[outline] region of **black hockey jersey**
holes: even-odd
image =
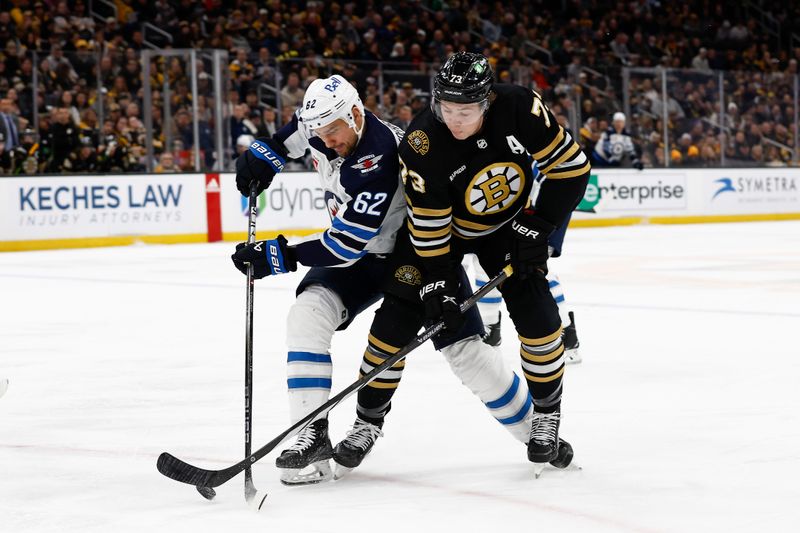
[[[422,112],[412,121],[399,148],[401,175],[405,184],[409,228],[412,242],[418,255],[425,258],[446,258],[450,250],[450,237],[470,239],[489,235],[513,219],[528,201],[534,179],[532,164],[537,161],[539,170],[548,177],[543,184],[536,203],[537,214],[555,226],[559,225],[581,200],[589,176],[590,163],[569,132],[562,128],[537,93],[516,85],[495,84],[495,98],[486,114],[481,130],[465,140],[457,140],[429,109]]]

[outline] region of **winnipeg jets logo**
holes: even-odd
[[[480,149],[484,149],[487,148],[488,144],[486,140],[481,138],[477,140],[477,144]]]
[[[360,173],[365,173],[369,172],[373,170],[377,167],[378,162],[382,159],[383,155],[382,154],[378,155],[370,154],[359,159],[357,163],[351,166],[351,168],[362,171]]]
[[[330,192],[326,191],[324,196],[327,209],[332,220],[336,215],[339,211],[342,204],[342,202],[337,196]]]

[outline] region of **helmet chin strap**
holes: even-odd
[[[360,128],[357,127],[356,120],[357,117],[354,114],[350,126],[356,134],[357,138],[357,144],[360,142],[364,129],[366,121],[365,120],[365,116],[361,113],[361,119],[362,123]]]

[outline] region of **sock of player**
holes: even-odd
[[[357,410],[359,418],[381,427],[384,418],[391,408],[391,398],[399,385],[405,365],[405,360],[401,360],[382,373],[359,392]],[[386,343],[370,333],[368,345],[364,353],[360,369],[359,378],[363,377],[385,361],[389,357],[398,352],[401,348]]]
[[[484,403],[492,416],[517,439],[523,443],[527,443],[530,429],[533,410],[532,403],[528,388],[518,375],[507,366],[499,351],[487,345],[476,335],[443,348],[442,353],[456,376]]]
[[[399,299],[390,294],[386,294],[382,305],[376,312],[368,339],[368,346],[364,353],[360,370],[360,376],[367,374],[387,358],[407,345],[416,335],[424,320],[423,307]],[[360,418],[375,425],[381,426],[386,415],[391,410],[391,399],[398,387],[406,361],[402,359],[358,392],[357,413]]]
[[[290,310],[287,319],[287,344],[288,348],[287,369],[287,377],[290,417],[294,423],[328,400],[332,384],[332,363],[330,353],[331,339],[343,316],[344,308],[340,298],[330,290],[319,285],[312,285],[304,290],[297,298]]]
[[[520,351],[523,370],[534,404],[536,412],[550,412],[556,409],[561,402],[562,381],[565,363],[564,348],[561,336],[562,328],[558,327],[555,332],[540,338],[527,338],[520,335],[521,346]]]

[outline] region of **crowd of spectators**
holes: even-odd
[[[104,17],[89,13],[87,0],[18,1],[0,2],[0,173],[168,171],[193,170],[196,149],[204,169],[216,164],[214,132],[222,127],[232,151],[250,136],[268,135],[288,120],[312,79],[336,71],[356,83],[366,107],[384,119],[404,127],[429,101],[430,75],[451,52],[464,49],[488,55],[499,80],[524,84],[542,92],[559,120],[591,147],[615,111],[622,110],[622,68],[666,67],[670,69],[668,98],[662,98],[659,75],[634,70],[629,83],[629,125],[648,165],[709,165],[720,165],[723,155],[729,164],[790,164],[796,159],[794,93],[800,49],[772,37],[744,7],[719,0],[706,0],[694,4],[648,0],[613,2],[595,0],[486,2],[461,0],[399,0],[393,3],[320,1],[116,0],[116,15]],[[158,58],[151,65],[153,108],[144,111],[141,51],[146,47],[143,24],[150,24],[169,35],[172,42],[158,32],[147,35],[162,47],[228,50],[226,98],[214,94],[209,62],[198,60],[198,99],[193,101],[186,57]],[[800,6],[777,2],[769,11],[785,36],[800,32]],[[215,104],[224,106],[227,124],[215,124]],[[154,157],[148,162],[144,141],[153,139]],[[145,131],[145,111],[152,113],[152,130]],[[196,147],[192,117],[198,120],[198,142]],[[725,71],[720,105],[719,71]],[[663,118],[665,104],[668,118],[665,140]],[[158,90],[167,80],[170,93]]]

